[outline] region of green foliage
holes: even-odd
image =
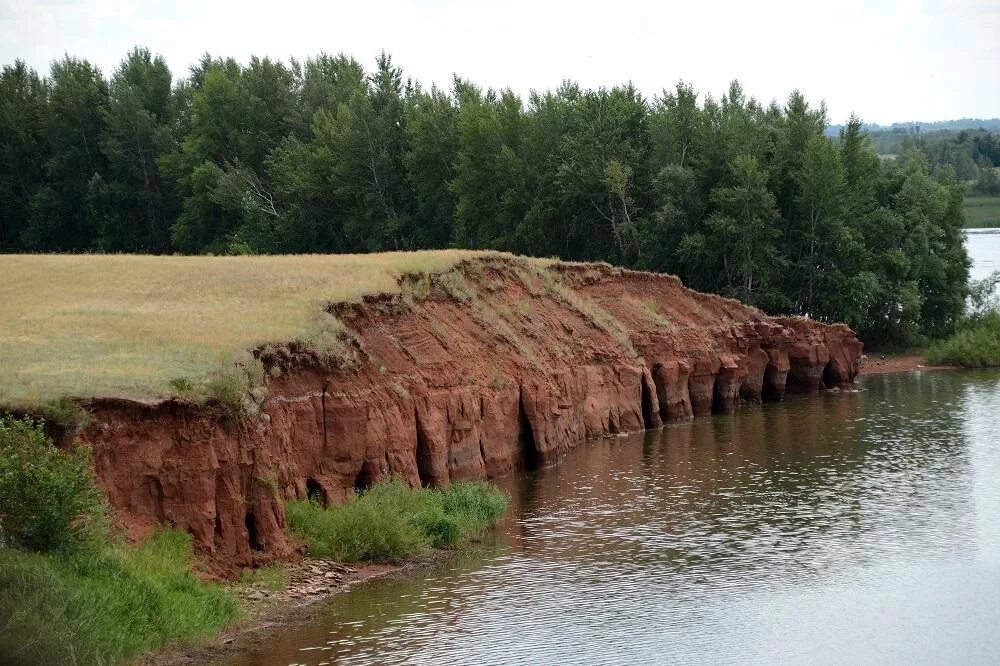
[[[971,282],[969,292],[968,315],[963,318],[956,333],[933,344],[928,351],[928,359],[931,363],[954,365],[966,367],[991,367],[1000,366],[1000,296],[996,291],[1000,281],[1000,271],[996,271],[986,278]]]
[[[961,181],[971,184],[977,193],[988,196],[1000,196],[1000,192],[993,192],[997,182],[991,175],[1000,165],[1000,134],[995,120],[962,128],[929,129],[925,127],[896,127],[890,130],[876,130],[871,133],[873,147],[880,154],[894,159],[916,150],[926,155],[933,168],[952,168]]]
[[[963,207],[963,186],[985,195],[997,192],[1000,136],[988,130],[878,133],[873,137],[880,151],[894,154],[881,161],[856,117],[829,139],[825,110],[794,90],[783,104],[762,105],[734,81],[720,97],[702,96],[684,82],[648,101],[630,84],[587,91],[572,81],[523,99],[509,90],[484,89],[457,77],[450,90],[424,90],[383,53],[369,72],[350,56],[325,54],[290,64],[253,57],[247,63],[206,55],[183,80],[174,82],[164,60],[138,47],[129,53],[107,83],[88,62],[64,57],[44,80],[17,61],[0,75],[0,249],[131,251],[232,254],[337,253],[455,247],[599,261],[678,274],[689,287],[740,298],[773,314],[794,314],[851,323],[870,346],[903,346],[951,332],[961,314],[968,263],[962,244],[963,214],[979,225],[981,207]]]
[[[946,364],[972,368],[979,367],[1000,367],[1000,311],[993,309],[972,317],[963,323],[955,334],[932,345],[928,352],[928,362],[935,364]]]
[[[21,235],[22,246],[36,251],[65,251],[93,248],[97,235],[97,224],[87,205],[90,178],[105,171],[105,161],[99,149],[99,140],[105,126],[103,113],[108,97],[108,87],[99,70],[87,61],[67,56],[52,64],[46,108],[41,120],[41,132],[45,139],[48,158],[45,162],[43,180],[33,192],[28,223]]]
[[[44,137],[44,125],[49,85],[18,59],[13,65],[5,66],[0,74],[0,252],[22,248],[22,237],[30,223],[33,197],[44,178],[43,166],[48,156],[48,145]]]
[[[67,397],[62,397],[57,399],[47,401],[32,407],[31,412],[42,420],[47,432],[62,440],[70,440],[87,425],[90,419],[89,413],[74,399]]]
[[[0,600],[0,662],[24,664],[112,664],[172,641],[195,639],[208,635],[236,616],[237,606],[231,595],[214,586],[204,584],[189,571],[193,561],[189,535],[175,530],[159,531],[134,548],[108,541],[106,509],[101,495],[90,473],[88,451],[81,446],[59,451],[45,434],[41,422],[0,416]]]
[[[134,547],[108,546],[96,552],[71,556],[32,553],[10,548],[0,549],[0,662],[24,664],[113,664],[173,641],[205,638],[236,617],[238,609],[235,599],[219,587],[202,582],[189,571],[192,560],[190,537],[174,529],[155,534]]]
[[[65,451],[58,449],[46,435],[42,423],[31,420],[0,416],[0,547],[14,547],[48,553],[70,553],[95,549],[103,538],[106,526],[103,498],[90,473],[88,449],[79,444]]]
[[[266,397],[267,391],[265,386],[263,366],[257,358],[246,356],[224,366],[225,370],[218,372],[208,380],[199,398],[211,408],[216,409],[223,418],[231,422],[236,422],[247,416],[258,413],[260,405]]]
[[[107,162],[106,172],[96,174],[87,185],[90,213],[98,227],[98,248],[113,252],[163,252],[169,249],[169,227],[178,213],[177,201],[169,184],[164,182],[155,158],[171,149],[171,74],[162,56],[153,57],[147,49],[137,47],[128,54],[111,78],[107,107],[101,110],[104,127],[98,144]]]
[[[429,549],[455,546],[462,539],[481,532],[495,523],[506,510],[507,500],[502,492],[484,483],[476,482],[457,482],[444,489],[411,488],[399,479],[381,481],[350,500],[344,505],[325,508],[315,500],[293,501],[286,504],[286,515],[293,535],[307,545],[309,555],[316,557],[333,557],[343,561],[391,561],[413,556]]]

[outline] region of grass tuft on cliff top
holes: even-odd
[[[178,387],[205,387],[213,381],[225,387],[226,378],[219,373],[260,343],[323,339],[339,322],[323,311],[330,302],[355,301],[368,294],[399,292],[398,277],[408,273],[444,273],[464,259],[499,255],[459,250],[350,255],[199,257],[120,255],[0,255],[0,342],[0,405],[37,407],[65,396],[146,399],[178,394]]]

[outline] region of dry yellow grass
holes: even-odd
[[[259,344],[309,338],[331,321],[320,314],[327,303],[355,300],[366,294],[398,291],[397,279],[404,273],[437,273],[449,270],[460,260],[485,255],[473,252],[450,250],[406,253],[248,257],[163,257],[120,255],[0,255],[0,403],[36,404],[64,396],[150,398],[171,394],[170,380],[181,377],[198,384],[231,361],[236,355]]]

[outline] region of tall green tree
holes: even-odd
[[[67,56],[51,65],[50,91],[43,129],[48,158],[44,164],[45,182],[33,195],[28,226],[22,234],[23,245],[31,250],[50,251],[66,251],[92,249],[97,245],[97,226],[87,204],[90,180],[102,175],[106,168],[105,158],[100,149],[99,141],[104,129],[104,113],[108,99],[108,87],[99,70],[87,61]]]
[[[22,244],[21,236],[29,225],[34,194],[43,185],[45,175],[43,166],[48,157],[48,144],[44,135],[46,120],[48,88],[38,75],[20,59],[12,65],[5,66],[0,74],[0,252],[20,248]]]
[[[413,239],[407,234],[411,206],[403,163],[405,154],[404,139],[404,87],[401,70],[394,66],[389,55],[381,54],[376,69],[367,80],[359,84],[347,100],[338,104],[335,114],[322,108],[317,111],[313,127],[320,166],[326,173],[337,200],[346,244],[351,251],[371,251],[381,249],[403,249],[412,247]]]
[[[406,152],[404,156],[405,173],[413,199],[413,214],[405,236],[411,239],[414,247],[425,248],[446,247],[452,239],[456,200],[450,184],[454,178],[459,145],[457,128],[458,110],[452,98],[445,92],[433,87],[428,92],[415,90],[407,98],[405,108],[405,138]]]
[[[452,242],[459,247],[511,249],[513,233],[528,208],[521,166],[521,145],[524,134],[524,116],[521,100],[508,89],[499,94],[492,90],[484,92],[469,82],[456,79],[455,86],[459,109],[457,123],[459,145],[452,188],[457,200]]]
[[[245,69],[232,59],[214,59],[206,55],[192,73],[193,91],[191,95],[190,126],[177,154],[166,157],[162,167],[176,178],[184,199],[180,215],[170,231],[173,244],[184,251],[224,251],[233,243],[243,248],[248,237],[259,243],[274,232],[272,221],[259,207],[243,205],[245,201],[239,198],[234,202],[232,195],[235,187],[242,185],[249,201],[253,201],[253,185],[258,183],[265,192],[271,187],[266,178],[265,163],[270,152],[295,130],[299,117],[294,111],[296,94],[294,73],[282,63],[253,57]]]
[[[795,301],[797,311],[824,318],[830,315],[838,294],[843,288],[843,271],[851,268],[844,264],[851,261],[849,254],[854,242],[843,219],[846,195],[846,180],[837,150],[832,141],[821,135],[813,135],[807,140],[800,169],[796,174],[795,223],[790,226],[787,241],[791,247],[789,255],[795,268],[790,274],[797,277],[793,282],[799,282]]]
[[[561,149],[562,160],[557,175],[557,182],[562,194],[562,203],[576,228],[574,254],[577,259],[607,259],[627,264],[637,260],[641,249],[638,232],[638,217],[648,211],[645,193],[649,190],[648,166],[649,162],[646,103],[633,85],[583,92],[573,105],[568,130],[564,136]]]
[[[767,188],[766,176],[755,158],[747,155],[737,155],[728,166],[729,174],[726,184],[713,190],[710,198],[714,210],[706,221],[707,230],[712,232],[722,274],[721,291],[745,302],[767,308],[786,308],[787,297],[778,290],[777,279],[783,262],[774,241],[780,234],[776,224],[778,216],[774,196]]]
[[[121,63],[111,79],[107,108],[102,110],[104,123],[99,143],[107,164],[106,175],[92,178],[89,188],[90,209],[98,226],[98,246],[107,251],[164,252],[170,249],[169,228],[178,213],[177,202],[163,185],[157,159],[176,147],[170,130],[171,95],[171,74],[162,56],[153,57],[147,49],[136,47]]]

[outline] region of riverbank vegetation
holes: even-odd
[[[237,616],[236,598],[218,586],[202,582],[190,570],[194,563],[189,536],[176,530],[162,530],[131,548],[108,534],[108,519],[99,493],[90,474],[85,450],[80,447],[64,452],[56,448],[43,432],[42,423],[0,416],[0,622],[0,662],[24,664],[112,664],[170,642],[204,638]]]
[[[0,659],[0,663],[37,664],[112,664],[170,643],[202,640],[241,616],[236,592],[251,581],[280,587],[281,570],[270,568],[228,587],[202,581],[197,575],[189,534],[164,527],[133,547],[114,534],[102,497],[90,473],[88,453],[82,445],[63,450],[54,446],[40,422],[0,415]],[[506,510],[507,498],[500,490],[481,482],[458,482],[445,489],[411,489],[399,480],[384,480],[343,506],[326,508],[309,501],[288,503],[288,517],[294,534],[307,544],[310,555],[339,558],[344,561],[400,561],[434,548],[456,547],[495,524]]]
[[[892,160],[879,160],[856,118],[835,138],[826,137],[827,113],[795,91],[782,103],[757,101],[734,82],[721,96],[701,95],[684,83],[647,99],[630,84],[587,91],[571,81],[522,99],[508,90],[487,90],[459,77],[445,90],[412,82],[387,55],[369,71],[351,57],[323,55],[288,63],[253,57],[246,63],[207,55],[177,81],[163,59],[136,48],[108,78],[85,60],[67,56],[54,64],[46,79],[17,62],[0,73],[0,135],[0,251],[62,252],[67,251],[245,254],[365,252],[447,247],[503,250],[521,254],[591,260],[678,274],[692,288],[731,296],[775,314],[807,314],[815,319],[847,321],[870,346],[904,345],[952,332],[962,309],[968,267],[961,236],[963,188],[953,167],[932,162],[917,148]],[[195,364],[216,351],[206,346]]]
[[[306,545],[309,557],[331,557],[344,562],[371,561],[397,561],[423,553],[433,548],[452,547],[491,528],[503,515],[507,506],[507,497],[501,491],[485,483],[466,481],[452,483],[446,488],[410,488],[400,479],[377,483],[342,505],[325,507],[315,499],[289,502],[286,506],[286,514],[292,534]]]
[[[995,172],[1000,166],[1000,121],[995,119],[976,124],[970,122],[970,126],[961,129],[931,128],[926,126],[899,127],[889,130],[874,131],[869,134],[872,146],[880,155],[890,158],[897,158],[917,150],[926,156],[932,168],[952,168],[959,180],[969,186],[971,194],[981,196],[1000,196],[1000,183]]]
[[[991,310],[982,314],[970,317],[962,322],[955,333],[947,338],[933,344],[928,351],[928,362],[938,365],[953,365],[971,368],[1000,366],[1000,311]]]
[[[902,126],[870,131],[870,142],[882,159],[895,160],[903,159],[916,151],[925,156],[932,171],[945,169],[953,171],[958,181],[965,185],[968,193],[964,204],[965,228],[1000,227],[1000,119],[974,121],[969,119],[964,127],[947,128],[948,123]]]
[[[1000,296],[997,292],[997,288],[1000,284],[1000,270],[984,279],[970,282],[969,312],[963,317],[954,334],[933,344],[928,351],[928,361],[933,364],[952,365],[971,368],[980,367],[1000,367]]]

